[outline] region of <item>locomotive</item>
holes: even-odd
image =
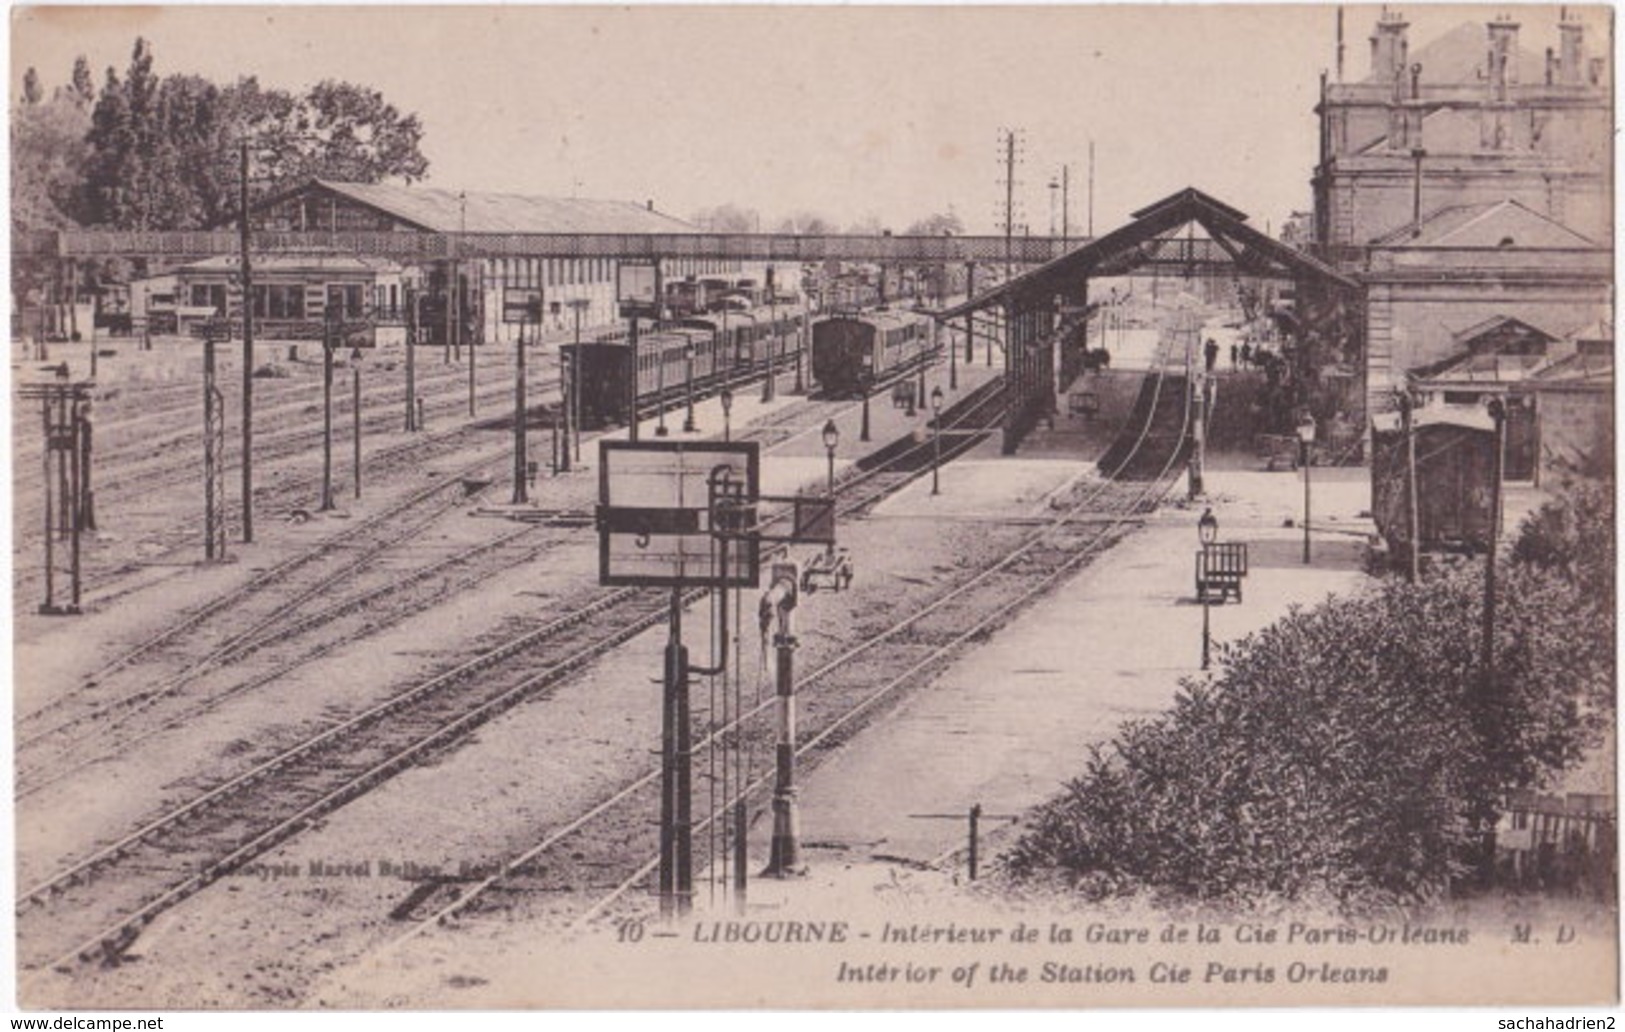
[[[561,350],[577,376],[577,393],[582,427],[593,428],[630,422],[629,403],[640,410],[664,397],[668,402],[683,397],[690,387],[698,393],[765,374],[771,362],[778,371],[797,359],[800,348],[802,316],[798,311],[784,314],[776,322],[763,312],[687,318],[638,336],[635,358],[630,340],[625,333],[606,334],[595,341],[566,345]]]
[[[858,396],[869,393],[878,382],[893,373],[905,371],[930,357],[926,354],[930,341],[930,318],[913,312],[897,311],[881,311],[867,314],[839,315],[820,320],[813,325],[811,352],[813,377],[830,397]]]

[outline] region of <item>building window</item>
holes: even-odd
[[[226,288],[224,284],[205,284],[200,283],[190,285],[190,303],[192,307],[206,307],[213,308],[219,315],[224,315],[226,311]]]
[[[328,284],[326,291],[328,310],[345,318],[361,318],[364,314],[364,287],[359,284]]]
[[[304,319],[304,290],[302,285],[288,285],[272,284],[255,287],[254,300],[254,314],[256,318],[283,319]]]

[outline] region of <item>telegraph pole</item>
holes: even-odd
[[[1015,185],[1014,173],[1017,160],[1016,147],[1018,130],[1002,129],[1004,173],[1003,184],[1005,188],[1004,223],[1005,251],[1005,278],[1007,282],[1013,277],[1013,242],[1014,220],[1016,210],[1014,189]]]
[[[362,495],[362,419],[360,354],[358,350],[352,350],[352,400],[353,432],[353,498],[360,499]]]
[[[973,312],[967,312],[966,317],[965,364],[967,368],[974,363],[974,341],[975,319]],[[974,297],[975,291],[975,275],[976,265],[974,261],[966,263],[967,279],[967,301]]]
[[[415,392],[415,354],[418,328],[415,291],[410,287],[406,287],[404,293],[406,308],[406,354],[405,358],[406,382],[406,409],[405,428],[408,432],[417,431]]]
[[[1069,165],[1063,164],[1062,169],[1062,206],[1061,239],[1063,252],[1066,248],[1069,235]]]
[[[1094,224],[1093,220],[1094,206],[1095,160],[1095,149],[1094,142],[1091,138],[1089,142],[1089,158],[1087,204],[1087,235],[1092,239],[1094,235]]]
[[[525,322],[519,324],[516,352],[515,396],[513,424],[514,443],[512,504],[528,503],[527,484],[527,452],[526,343]],[[557,438],[557,419],[555,415],[555,442]]]
[[[225,528],[222,502],[223,399],[216,385],[216,340],[213,326],[206,326],[204,341],[204,423],[205,559],[211,562],[225,557]]]
[[[241,518],[243,543],[253,543],[252,455],[253,346],[253,315],[254,299],[250,250],[249,194],[249,154],[247,139],[240,142],[240,168],[239,225],[242,292],[242,334],[243,346],[242,369],[242,395]]]
[[[333,311],[329,309],[326,313],[326,324],[324,328],[323,355],[323,466],[320,511],[329,511],[335,508],[332,496],[332,400],[334,353],[337,329]]]

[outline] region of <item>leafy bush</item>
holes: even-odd
[[[1537,785],[1545,774],[1573,761],[1611,725],[1613,613],[1592,598],[1604,554],[1611,565],[1611,521],[1605,550],[1575,513],[1545,512],[1522,536],[1498,583],[1494,683],[1487,683],[1481,665],[1483,573],[1477,566],[1448,570],[1419,586],[1392,582],[1301,610],[1225,649],[1223,672],[1210,684],[1186,682],[1169,713],[1124,727],[1111,744],[1093,750],[1083,774],[1045,808],[1005,860],[1017,877],[1056,871],[1104,892],[1148,886],[1196,899],[1237,902],[1264,897],[1333,899],[1355,907],[1438,898],[1481,864],[1485,839],[1510,791]],[[1524,541],[1549,536],[1549,527],[1568,528],[1540,550]]]

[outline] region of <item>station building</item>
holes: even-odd
[[[680,234],[701,232],[695,225],[656,210],[652,203],[574,198],[559,198],[315,180],[261,201],[252,211],[252,228],[265,232],[384,232],[489,235],[522,234]],[[581,323],[585,328],[617,320],[617,261],[608,258],[532,257],[456,259],[454,255],[444,262],[405,271],[403,283],[429,293],[443,296],[449,276],[458,282],[459,310],[474,314],[476,340],[510,341],[518,327],[503,320],[504,292],[511,287],[542,290],[545,329],[559,331],[573,327],[574,304],[581,304]],[[736,260],[673,259],[661,263],[667,281],[713,274],[747,278],[764,276],[766,271]]]
[[[1313,253],[1365,286],[1365,380],[1368,412],[1393,409],[1395,392],[1424,370],[1423,381],[1477,364],[1500,374],[1511,368],[1507,340],[1481,331],[1517,323],[1541,334],[1540,368],[1566,356],[1559,344],[1612,315],[1612,97],[1609,40],[1588,48],[1587,25],[1567,8],[1557,11],[1560,46],[1538,56],[1519,46],[1519,24],[1507,18],[1460,26],[1412,51],[1404,16],[1385,10],[1372,31],[1370,74],[1357,81],[1323,81],[1319,106],[1320,160],[1314,173]],[[1606,22],[1607,12],[1590,9],[1593,21]]]

